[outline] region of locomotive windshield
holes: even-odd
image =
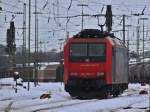
[[[105,44],[101,43],[74,43],[70,45],[70,61],[76,62],[81,61],[81,62],[85,60],[94,61],[105,61]]]
[[[86,56],[87,54],[87,44],[71,44],[70,49],[70,55],[73,56],[78,57],[82,56]]]

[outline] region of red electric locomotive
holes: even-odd
[[[125,90],[128,86],[128,56],[127,49],[122,42],[118,39],[112,34],[95,29],[87,29],[83,30],[79,33],[71,38],[68,39],[64,47],[64,78],[65,90],[72,96],[88,97],[91,96],[107,96],[108,94],[112,94],[113,96],[117,96]]]

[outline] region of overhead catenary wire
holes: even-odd
[[[69,7],[69,12],[67,16],[66,17],[68,17],[68,18],[67,22],[66,19],[64,18],[66,20],[62,20],[64,19],[62,18],[60,18],[61,25],[62,24],[61,28],[63,28],[65,23],[61,21],[65,21],[68,23],[68,28],[69,26],[68,30],[72,30],[75,27],[79,26],[78,21],[77,23],[76,19],[71,19],[70,15],[76,15],[80,14],[80,11],[76,10],[75,11],[73,10],[74,6],[74,3],[76,3],[76,4],[81,2],[81,0],[70,0],[66,2],[69,4],[67,5],[59,4],[60,6],[64,11],[64,13],[59,13],[61,14],[60,15],[59,17],[61,17],[64,14],[65,17],[65,11],[66,12],[68,9]],[[39,7],[38,8],[39,12],[43,13],[41,14],[40,15],[40,19],[44,18],[44,22],[46,19],[48,24],[49,23],[46,27],[50,29],[48,30],[54,29],[59,30],[56,26],[57,22],[55,23],[53,23],[53,19],[51,18],[54,18],[53,12],[51,11],[49,11],[48,7],[53,5],[51,4],[54,3],[55,3],[54,6],[56,9],[56,4],[54,0],[51,1],[49,0],[43,0],[43,4]],[[98,4],[101,10],[98,10],[99,14],[102,9],[102,13],[104,10],[104,6],[108,5],[107,4],[103,2],[97,1],[88,1],[87,3],[91,4],[91,2],[93,6],[98,6]],[[13,3],[9,3],[12,4],[11,6],[13,9],[17,9],[17,7],[19,7],[18,10],[22,9],[20,7],[20,6],[15,5],[18,4],[16,3],[13,5]],[[121,3],[112,3],[112,4],[114,7],[114,9],[118,8],[120,4]],[[93,10],[95,10],[90,4],[88,7],[89,11],[96,12]],[[117,22],[122,19],[118,19],[122,16],[115,16],[115,20],[116,18],[119,20],[114,22],[116,23],[114,24],[118,24],[120,22]],[[140,5],[134,6],[137,7],[141,7],[142,9],[146,6],[142,4]],[[125,4],[129,9],[130,10],[131,10],[130,7],[133,5],[126,5],[127,3],[125,3],[124,5],[123,3],[123,7]],[[10,11],[10,14],[14,14],[15,15],[15,10],[12,10],[12,13]],[[17,3],[23,3],[24,1],[25,0],[20,0],[20,2]],[[41,33],[42,31],[43,33],[42,27],[39,27]],[[121,27],[118,25],[113,26],[115,27]],[[53,24],[53,27],[50,27],[50,24]],[[145,14],[143,15],[148,15],[148,14],[146,11]],[[148,7],[149,9],[149,6],[147,6],[146,9],[147,10]],[[33,4],[31,7],[35,7]],[[47,3],[47,1],[49,1],[51,2]],[[20,15],[17,15],[17,19],[18,17]],[[46,25],[45,22],[43,26]],[[55,17],[56,18],[57,18],[56,14]],[[122,10],[122,8],[119,9]],[[127,11],[128,11],[128,10],[124,9]],[[53,31],[56,32],[58,31]],[[61,0],[60,2],[62,2]]]

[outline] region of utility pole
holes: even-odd
[[[31,26],[31,0],[29,0],[29,24],[28,28],[29,26],[28,37],[28,92],[30,88],[30,70],[29,72],[30,68],[30,61],[31,63],[30,56],[30,34],[31,28],[30,30]]]
[[[125,15],[123,15],[123,42],[125,46]]]
[[[34,84],[36,87],[37,79],[37,0],[35,0],[35,46],[34,59]]]
[[[37,64],[37,78],[36,76],[37,83],[38,85],[38,68],[39,56],[39,34],[38,36],[39,28],[38,30],[39,23],[38,14],[36,15],[37,17],[37,23],[36,21],[37,25],[37,62],[36,60]],[[36,8],[37,8],[37,7],[36,6]]]
[[[140,34],[139,35],[140,26],[138,25],[136,29],[137,29],[137,34],[136,47],[137,57],[136,61],[139,62],[140,61],[139,54],[139,46]]]
[[[34,11],[35,17],[35,46],[34,59],[34,85],[36,86],[38,82],[38,69],[39,55],[39,38],[38,29],[39,24],[38,20],[39,22],[38,15],[38,14],[42,14],[42,13],[37,11],[37,7],[38,3],[37,0],[35,0],[35,13]]]
[[[144,25],[144,21],[149,19],[147,18],[140,18],[140,20],[143,20],[143,41],[142,40],[143,44],[143,76],[142,74],[143,78],[143,82],[142,80],[143,83],[145,79],[145,65],[144,61],[145,57],[144,50],[144,41],[145,37],[144,36],[145,36],[144,31],[145,26]]]
[[[112,14],[111,5],[107,5],[106,15],[105,16],[106,20],[105,25],[106,23],[106,31],[108,32],[112,31]],[[103,28],[100,29],[103,31]],[[98,18],[98,20],[99,20],[99,19]],[[99,22],[98,23],[99,25]],[[102,27],[102,26],[101,25],[101,27]]]
[[[127,51],[128,59],[128,67],[127,68],[129,74],[129,60],[130,56],[129,43],[129,37],[130,39],[129,35],[130,37],[129,28],[133,25],[125,25],[125,27],[128,27],[127,36],[127,45],[128,53]],[[125,44],[125,43],[124,42],[124,44]]]
[[[23,64],[24,74],[25,76],[25,69],[24,68],[26,64],[26,3],[24,3],[23,6],[24,7],[23,10],[23,54],[22,52],[23,60]]]
[[[56,1],[57,7],[57,17],[59,17],[59,0]],[[59,18],[56,18],[57,24],[58,29],[60,26]],[[59,32],[57,32],[57,36],[59,37]]]
[[[133,25],[125,25],[125,27],[128,27],[128,33],[126,34],[128,34],[127,38],[127,42],[128,54],[128,59],[129,57],[130,52],[128,51],[130,51],[129,48],[129,38],[130,34],[129,36],[130,32],[129,34],[129,28]]]
[[[82,25],[82,31],[83,29],[84,22],[83,24],[84,21],[83,18],[84,13],[83,12],[83,7],[87,6],[85,7],[89,6],[85,4],[79,4],[76,6],[82,6],[82,23],[81,21]]]
[[[70,18],[67,17],[66,19],[67,19],[66,22],[66,37],[68,40],[69,36],[68,25]],[[68,10],[67,12],[67,16],[68,16]]]

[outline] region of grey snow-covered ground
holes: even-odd
[[[33,83],[30,83],[31,89],[30,87],[30,91],[21,87],[17,87],[18,89],[17,93],[15,93],[14,86],[15,83],[12,78],[7,78],[3,79],[0,79],[0,112],[147,112],[149,107],[149,103],[150,99],[149,94],[144,95],[140,95],[138,91],[144,90],[142,89],[149,91],[149,85],[143,86],[139,84],[129,84],[129,88],[121,95],[119,97],[113,98],[111,97],[107,99],[102,99],[80,100],[71,98],[71,96],[66,92],[65,92],[63,83],[51,83],[53,82],[45,83],[41,83],[36,87],[34,87]],[[46,92],[47,92],[51,94],[51,98],[44,99],[40,99],[40,96]],[[27,86],[27,83],[24,83],[24,86]]]

